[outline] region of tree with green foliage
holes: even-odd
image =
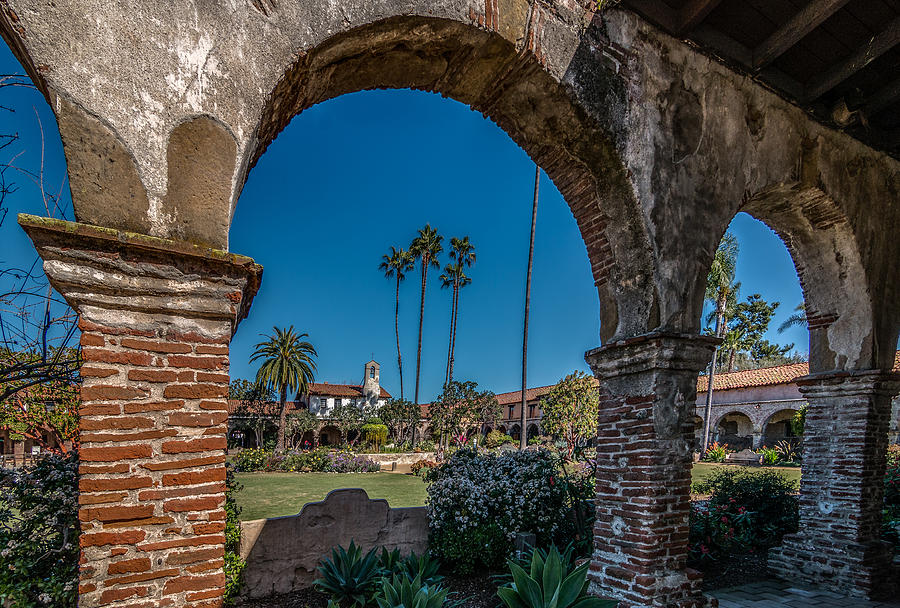
[[[11,440],[30,440],[45,450],[54,450],[64,453],[68,452],[67,442],[77,449],[80,399],[80,392],[77,384],[59,381],[48,381],[22,390],[0,402],[0,428],[8,428]]]
[[[455,346],[459,299],[460,290],[472,282],[472,279],[465,274],[465,269],[472,266],[476,259],[475,247],[469,240],[468,236],[461,238],[452,237],[450,255],[452,261],[445,266],[444,273],[440,277],[443,287],[451,287],[451,304],[450,327],[447,365],[445,377],[445,383],[453,380],[453,371],[455,355]]]
[[[567,457],[571,458],[576,447],[596,434],[599,402],[598,390],[592,377],[580,371],[575,371],[558,382],[541,402],[542,415],[541,424],[544,432],[564,438],[567,446]]]
[[[292,326],[287,329],[273,327],[274,333],[270,336],[265,336],[267,340],[257,344],[250,361],[262,361],[256,377],[256,383],[270,388],[279,393],[279,417],[276,450],[281,451],[285,449],[286,406],[288,392],[306,395],[309,386],[314,380],[316,350],[310,342],[303,340],[308,337],[305,333],[297,335]]]
[[[285,432],[286,440],[291,449],[297,449],[297,444],[307,432],[315,431],[318,427],[319,421],[316,416],[306,409],[301,409],[290,412],[286,415],[285,424]]]
[[[727,352],[727,372],[734,371],[736,356],[742,353],[746,354],[753,362],[766,361],[781,361],[793,348],[795,344],[783,345],[774,344],[763,338],[780,303],[776,302],[769,303],[759,294],[752,294],[743,302],[738,303],[734,309],[734,316],[727,323],[726,342],[721,350],[723,355]]]
[[[366,414],[360,406],[351,400],[335,406],[328,415],[328,419],[337,427],[341,434],[341,444],[346,443],[350,432],[355,431],[360,429]]]
[[[396,283],[395,298],[395,331],[397,348],[399,379],[400,377],[400,398],[403,399],[404,394],[403,371],[399,332],[399,295],[400,283],[406,278],[406,273],[414,269],[416,257],[410,252],[402,248],[398,249],[392,246],[389,254],[382,256],[382,262],[379,267],[385,274],[385,278],[394,278]]]
[[[235,399],[241,401],[234,413],[233,419],[235,428],[242,430],[246,429],[253,432],[257,447],[265,447],[265,435],[276,427],[273,418],[272,404],[276,401],[274,392],[270,387],[242,379],[235,379],[229,385],[229,399]]]
[[[437,396],[428,409],[432,428],[439,433],[445,444],[451,436],[461,445],[466,442],[471,431],[478,431],[486,424],[494,425],[503,413],[494,393],[490,391],[477,391],[478,385],[473,381],[451,381],[445,385],[441,394]]]
[[[411,441],[415,443],[415,429],[421,418],[421,407],[407,400],[402,399],[391,399],[378,410],[378,416],[388,427],[392,435],[397,442],[403,442],[405,437],[409,436]]]
[[[419,392],[421,361],[422,343],[427,277],[429,267],[440,268],[438,256],[443,250],[442,242],[443,237],[427,223],[423,228],[419,229],[418,236],[411,242],[410,251],[420,263],[421,273],[420,314],[419,322],[414,403],[419,404]]]
[[[735,283],[736,268],[739,246],[737,239],[732,233],[726,232],[718,246],[708,273],[705,294],[705,299],[715,305],[715,325],[714,336],[722,337],[728,303],[734,300],[738,287]],[[718,346],[713,355],[709,370],[707,395],[705,408],[703,440],[701,453],[705,453],[709,442],[713,387],[718,351]]]

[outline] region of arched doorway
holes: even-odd
[[[753,424],[749,416],[741,412],[732,412],[722,416],[717,423],[715,436],[717,442],[727,444],[731,450],[739,450],[748,449],[753,447]]]
[[[785,440],[796,442],[797,438],[794,432],[792,422],[797,412],[795,409],[784,409],[774,412],[765,422],[763,428],[763,444],[769,447],[773,447],[777,443]]]

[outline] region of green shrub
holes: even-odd
[[[361,431],[365,439],[372,444],[376,452],[385,441],[388,435],[388,427],[382,423],[376,417],[375,422],[371,421],[362,426]]]
[[[226,577],[225,598],[226,605],[231,605],[238,596],[243,583],[243,571],[246,564],[240,557],[239,553],[240,549],[241,531],[239,516],[242,508],[237,504],[236,496],[244,487],[236,480],[232,467],[227,467],[226,472],[226,497],[224,509],[226,513],[224,571]]]
[[[718,442],[714,442],[708,446],[703,459],[710,462],[719,462],[717,463],[725,462],[728,453],[727,444],[719,444]]]
[[[705,480],[694,485],[694,492],[711,495],[706,505],[695,505],[691,513],[691,555],[696,560],[713,559],[725,554],[752,548],[766,548],[779,544],[784,534],[796,531],[799,517],[799,500],[797,494],[797,482],[789,480],[775,470],[717,470]]]
[[[764,446],[758,449],[756,453],[762,456],[762,465],[773,465],[777,463],[780,459],[780,455],[776,448],[771,448]]]
[[[440,608],[444,606],[449,592],[439,586],[427,584],[417,577],[413,579],[403,575],[396,575],[382,578],[381,588],[375,599],[379,608]]]
[[[783,440],[775,443],[775,449],[780,457],[781,460],[787,463],[798,463],[801,459],[801,452],[796,442],[789,440]]]
[[[313,582],[318,591],[330,596],[332,601],[344,608],[355,606],[366,606],[374,592],[382,573],[379,563],[379,558],[374,547],[363,556],[361,548],[352,541],[347,549],[339,547],[332,548],[332,557],[324,559],[317,568],[321,576]]]
[[[484,447],[492,449],[504,444],[513,442],[513,439],[507,434],[505,434],[497,430],[492,430],[485,436],[484,443]]]
[[[55,608],[75,608],[78,582],[79,532],[77,513],[77,480],[78,462],[75,453],[64,456],[46,454],[32,467],[25,469],[0,469],[0,583],[0,605],[22,607],[51,606]]]
[[[430,482],[426,504],[430,518],[430,545],[432,552],[446,564],[452,564],[457,571],[467,573],[499,565],[510,555],[516,532],[530,532],[536,534],[538,546],[546,546],[555,540],[569,514],[566,485],[561,480],[556,459],[545,450],[479,454],[467,449],[460,449],[445,464],[429,471],[427,478]]]
[[[565,566],[557,548],[553,545],[544,560],[537,551],[533,552],[529,572],[510,560],[509,567],[514,582],[509,586],[500,587],[497,594],[508,608],[615,608],[618,604],[618,600],[605,600],[587,595],[588,583],[586,579],[589,563],[585,563],[570,571]]]
[[[418,476],[422,475],[424,471],[429,470],[440,465],[437,462],[423,459],[424,460],[419,460],[413,463],[410,467],[412,474]]]
[[[272,451],[261,448],[248,448],[240,451],[233,457],[232,462],[236,471],[243,472],[248,472],[265,470],[266,465],[272,456]]]

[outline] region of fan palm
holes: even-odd
[[[419,404],[419,392],[423,328],[427,277],[429,266],[440,268],[438,256],[443,250],[442,242],[443,238],[428,223],[423,228],[419,229],[418,236],[411,242],[410,251],[420,262],[421,277],[420,318],[419,322],[415,390],[415,403]]]
[[[382,256],[382,262],[379,267],[385,274],[385,278],[396,278],[395,323],[395,331],[397,347],[398,363],[398,368],[400,380],[400,398],[404,400],[404,390],[402,366],[402,360],[399,335],[399,295],[400,283],[405,279],[406,273],[414,269],[415,263],[415,256],[402,248],[398,249],[392,246],[389,254]]]
[[[309,336],[304,333],[297,335],[293,327],[283,329],[275,326],[271,336],[264,336],[268,339],[257,344],[249,362],[262,361],[256,377],[257,383],[271,388],[279,393],[280,399],[279,422],[276,449],[280,451],[285,449],[286,404],[288,391],[307,395],[309,384],[313,382],[316,364],[313,358],[318,354],[310,342],[303,340]]]
[[[454,262],[447,264],[441,277],[443,287],[452,287],[450,331],[447,368],[445,382],[450,382],[453,378],[453,369],[455,356],[455,342],[458,316],[459,294],[461,288],[471,283],[472,279],[465,275],[464,269],[473,265],[476,259],[476,255],[474,246],[467,236],[460,239],[455,237],[451,239],[450,257]]]

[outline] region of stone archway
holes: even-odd
[[[776,443],[787,440],[796,443],[798,439],[793,431],[792,421],[798,410],[792,409],[782,409],[772,413],[764,423],[762,428],[763,434],[763,444],[769,447],[774,447]]]
[[[757,447],[753,445],[754,425],[750,417],[745,413],[738,411],[732,411],[722,414],[718,419],[714,427],[715,431],[714,436],[719,443],[728,444],[729,449],[738,451]]]
[[[702,604],[699,579],[685,570],[690,443],[689,405],[694,403],[697,373],[709,359],[712,343],[698,335],[706,272],[719,238],[741,202],[773,184],[821,184],[850,218],[849,234],[866,244],[859,257],[871,303],[871,340],[865,326],[846,329],[859,346],[831,340],[823,361],[863,375],[810,379],[806,389],[836,421],[849,403],[859,413],[877,410],[895,387],[881,371],[900,330],[896,268],[900,244],[885,227],[899,225],[897,163],[809,119],[801,110],[622,9],[596,14],[571,0],[480,2],[313,0],[301,3],[237,2],[226,12],[214,3],[173,2],[86,3],[82,0],[6,0],[0,18],[4,35],[57,114],[68,162],[76,215],[86,226],[22,219],[42,256],[51,281],[81,314],[85,365],[81,482],[84,535],[81,605],[99,606],[135,595],[184,603],[191,592],[221,598],[221,564],[195,577],[188,562],[165,568],[192,545],[219,555],[228,344],[259,283],[261,269],[246,258],[226,253],[228,225],[249,167],[292,116],[319,101],[364,88],[413,87],[453,97],[489,115],[545,169],[568,201],[583,236],[601,302],[601,347],[586,355],[601,382],[601,456],[598,460],[598,540],[590,575],[596,589],[640,605]],[[145,585],[113,589],[108,567],[122,552],[146,552],[154,565]],[[862,557],[867,582],[875,579],[870,536],[837,542],[827,567],[844,573],[854,554]],[[865,512],[863,529],[873,528],[877,493],[868,494],[878,467],[861,466],[857,496],[837,506],[835,513]],[[822,543],[813,535],[794,544],[792,573],[813,562]],[[878,439],[857,455],[862,466],[883,448]],[[843,433],[868,437],[880,435],[858,424]],[[108,491],[119,493],[102,507],[89,504]],[[622,485],[633,495],[623,502]]]

